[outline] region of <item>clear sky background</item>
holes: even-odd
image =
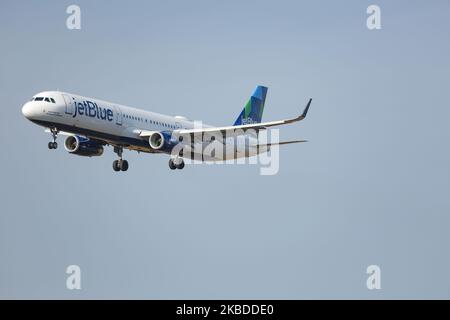
[[[450,149],[450,60],[450,1],[187,1],[75,1],[81,8],[82,30],[67,30],[66,23],[68,1],[0,1],[0,130],[1,156],[0,209],[0,298],[442,298],[450,298]],[[57,89],[167,114],[182,115],[216,125],[231,125],[257,84],[269,86],[263,120],[274,120],[297,115],[311,96],[313,101],[307,120],[281,129],[281,139],[309,139],[309,143],[282,147],[279,174],[261,177],[258,166],[188,166],[183,170],[169,171],[167,156],[125,152],[131,168],[126,174],[112,172],[113,151],[109,148],[102,157],[86,158],[70,155],[61,147],[56,152],[46,149],[51,136],[22,117],[21,106],[37,92]],[[82,267],[82,291],[67,291],[65,268],[72,263]],[[382,30],[371,31],[366,28],[366,7],[372,3],[381,6]],[[366,268],[373,263],[381,267],[381,291],[366,289]]]

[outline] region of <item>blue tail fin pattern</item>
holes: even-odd
[[[268,88],[263,86],[257,86],[254,92],[239,115],[234,124],[234,126],[241,125],[257,123],[261,123],[263,113],[266,96]]]

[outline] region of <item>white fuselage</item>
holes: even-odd
[[[113,103],[101,100],[58,91],[46,91],[37,94],[23,106],[22,111],[25,117],[37,124],[48,128],[52,128],[72,134],[79,135],[101,140],[112,145],[121,145],[128,149],[149,152],[159,152],[150,147],[147,139],[139,136],[140,132],[145,131],[172,132],[176,130],[194,128],[195,123],[183,117],[165,115]],[[252,156],[258,153],[255,147],[241,151],[238,147],[226,152],[225,159],[247,156]],[[254,144],[254,137],[248,137],[250,145]],[[202,128],[211,127],[203,124]],[[214,160],[225,160],[223,158]]]

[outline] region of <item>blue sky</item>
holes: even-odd
[[[449,1],[376,1],[381,8],[382,30],[370,31],[366,26],[368,1],[348,1],[344,4],[330,1],[186,1],[76,1],[81,9],[81,30],[66,29],[68,1],[1,1],[0,6],[1,45],[0,76],[2,162],[0,232],[0,298],[432,298],[449,298],[449,157],[449,55]],[[306,121],[281,129],[281,139],[308,139],[309,143],[281,148],[280,171],[276,176],[260,176],[258,166],[188,166],[182,171],[169,171],[166,157],[126,152],[131,168],[125,175],[112,172],[113,151],[108,149],[101,158],[81,158],[68,154],[61,148],[53,153],[46,148],[50,136],[23,118],[20,106],[38,91],[58,89],[167,114],[182,115],[216,125],[232,124],[257,84],[269,86],[263,120],[274,120],[296,115],[311,96],[314,100]],[[70,291],[65,288],[65,267],[74,263],[82,268],[82,291]],[[382,290],[366,290],[366,266],[377,263],[382,270]]]

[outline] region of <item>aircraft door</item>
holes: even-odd
[[[120,107],[114,106],[115,114],[116,124],[120,126],[122,125],[122,113]]]
[[[75,106],[74,103],[73,99],[69,96],[65,94],[62,94],[63,97],[66,105],[65,112],[65,113],[69,115],[73,115]]]

